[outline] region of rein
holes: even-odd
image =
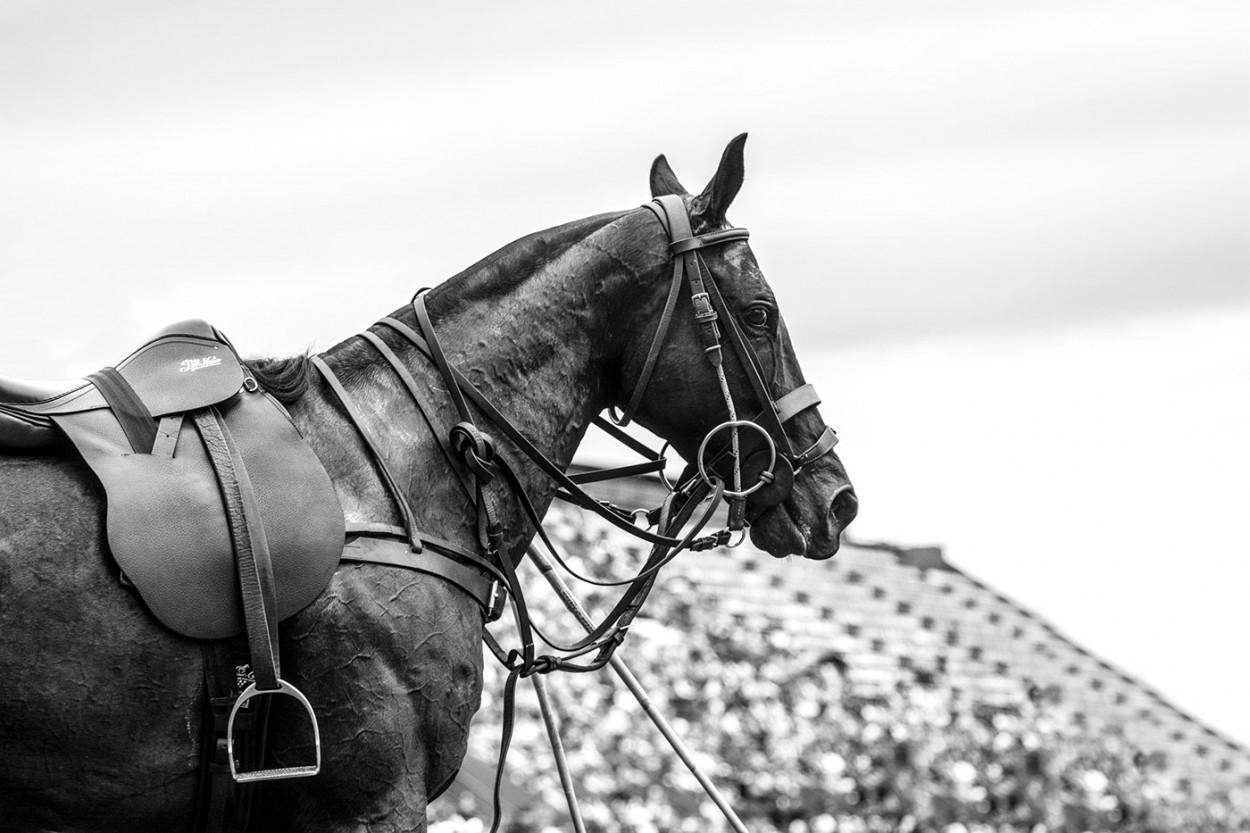
[[[695,236],[682,198],[666,195],[645,206],[664,226],[673,260],[673,275],[665,305],[643,368],[623,415],[612,424],[596,416],[595,423],[648,459],[645,463],[573,477],[544,455],[475,386],[447,361],[426,308],[424,289],[412,301],[417,330],[391,316],[377,322],[417,349],[437,368],[460,420],[448,429],[428,403],[416,379],[389,344],[372,330],[361,334],[397,375],[457,476],[476,513],[479,551],[470,551],[418,530],[412,509],[381,452],[383,447],[362,422],[360,410],[331,368],[318,356],[311,360],[363,440],[402,519],[402,528],[373,524],[350,526],[358,541],[379,538],[389,547],[386,557],[371,557],[369,545],[350,559],[406,566],[445,577],[477,599],[487,623],[497,620],[510,596],[521,647],[505,651],[488,631],[482,631],[485,644],[508,671],[504,694],[504,727],[496,780],[494,833],[500,822],[499,789],[511,733],[516,680],[553,671],[592,672],[608,664],[657,579],[659,570],[686,549],[698,551],[728,544],[734,530],[745,535],[748,498],[763,508],[785,499],[800,468],[832,449],[837,437],[829,427],[809,449],[795,454],[783,424],[821,401],[809,383],[774,400],[762,377],[759,359],[742,334],[698,250],[749,238],[746,229],[732,228]],[[627,580],[595,583],[604,586],[627,586],[613,609],[583,637],[565,645],[547,636],[532,618],[516,568],[526,552],[505,553],[500,497],[491,487],[498,479],[518,502],[548,552],[569,573],[590,582],[570,568],[547,537],[542,521],[508,459],[498,453],[493,438],[478,427],[470,403],[505,437],[558,486],[556,496],[595,513],[622,530],[653,545],[650,555],[636,575]],[[712,428],[702,442],[695,462],[659,508],[632,512],[595,499],[579,484],[663,470],[666,459],[620,431],[636,414],[662,353],[683,283],[687,283],[705,355],[717,375],[730,419]],[[730,343],[762,411],[751,419],[741,419],[724,370],[722,338]],[[753,485],[743,486],[743,456],[767,450],[768,461]],[[728,528],[698,538],[723,498],[730,504]],[[732,490],[716,468],[730,462]],[[536,639],[562,654],[537,654]],[[679,535],[703,503],[707,505],[685,535]],[[541,571],[550,572],[549,562],[530,551]],[[729,430],[731,442],[712,444],[716,434]],[[638,527],[635,520],[644,516],[656,532]],[[754,441],[739,438],[741,429],[753,429]]]

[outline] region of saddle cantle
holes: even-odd
[[[268,554],[268,575],[259,578],[271,591],[265,616],[275,624],[305,607],[329,584],[344,544],[343,514],[329,477],[282,407],[252,381],[228,340],[204,321],[189,320],[167,327],[113,367],[71,382],[32,382],[0,376],[0,449],[26,453],[56,449],[67,437],[104,486],[107,498],[107,538],[114,557],[154,615],[170,629],[193,638],[214,639],[239,635],[247,630],[235,553],[241,525]],[[246,498],[230,501],[227,487]]]

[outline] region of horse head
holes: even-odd
[[[673,276],[668,298],[663,292],[642,292],[636,315],[648,322],[628,329],[637,334],[624,344],[617,403],[633,419],[666,439],[689,464],[687,475],[720,476],[732,490],[756,489],[744,498],[752,541],[775,557],[797,554],[814,559],[830,558],[839,548],[841,532],[857,514],[857,499],[841,461],[831,449],[837,438],[819,416],[814,391],[805,381],[774,296],[741,230],[732,228],[725,215],[743,182],[745,133],[730,142],[711,181],[699,195],[689,195],[662,154],[651,169],[651,192],[665,212],[655,211],[654,243],[676,262],[686,257],[685,270],[699,272],[702,285]],[[716,465],[711,449],[728,444],[734,426],[721,426],[733,416],[742,446],[742,465],[734,484],[732,457],[725,453]],[[690,228],[682,230],[682,217],[683,209]],[[714,322],[715,337],[709,336],[708,322]],[[698,298],[701,287],[710,298]]]

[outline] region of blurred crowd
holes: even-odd
[[[620,654],[751,831],[798,833],[1060,833],[1092,831],[1250,831],[1250,794],[1211,791],[1178,777],[1161,756],[1136,749],[1113,727],[1091,728],[1066,716],[1051,691],[1031,690],[1012,703],[978,703],[929,670],[912,670],[892,688],[867,690],[853,683],[845,658],[834,651],[815,656],[795,649],[782,621],[732,614],[682,576],[663,577]],[[723,817],[610,670],[597,673],[547,677],[586,826],[595,833],[729,830]],[[524,681],[518,688],[518,719],[509,756],[509,772],[534,802],[506,820],[503,830],[516,831],[570,830],[568,812],[535,698]],[[502,676],[489,658],[486,690],[470,743],[471,755],[493,763],[498,750]],[[479,831],[490,821],[490,802],[454,791],[431,808],[432,832]],[[534,605],[542,622],[563,622],[568,636],[577,632],[554,598],[535,591]],[[601,575],[610,574],[603,548],[588,540],[583,563]],[[591,608],[601,613],[611,596],[590,592]]]

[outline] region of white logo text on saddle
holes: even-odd
[[[209,367],[220,365],[223,361],[218,357],[211,356],[203,358],[189,359],[181,361],[180,373],[187,372],[192,372]]]

